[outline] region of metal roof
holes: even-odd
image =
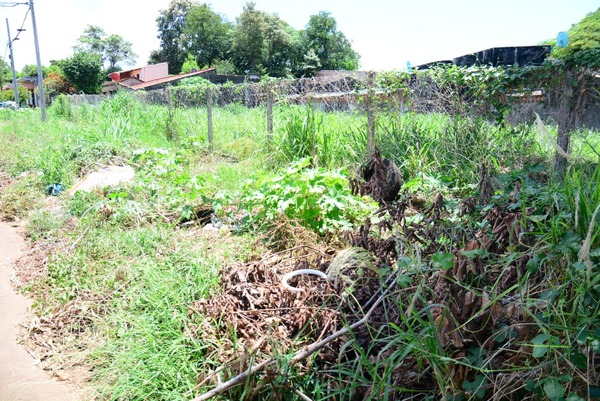
[[[163,85],[178,81],[187,78],[208,73],[215,71],[216,73],[216,69],[214,67],[182,74],[175,75],[149,81],[129,86],[121,83],[120,84],[129,88],[133,90],[137,90],[144,89],[155,86]]]

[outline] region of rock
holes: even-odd
[[[132,167],[128,166],[108,166],[100,170],[92,173],[84,177],[69,190],[68,194],[71,198],[77,191],[91,192],[97,189],[101,189],[106,187],[113,186],[123,183],[132,181],[135,177],[135,173]]]
[[[335,256],[326,272],[328,278],[333,284],[336,289],[357,288],[366,284],[362,282],[368,275],[369,270],[378,274],[378,269],[375,264],[375,257],[366,249],[359,247],[351,247],[341,251]]]

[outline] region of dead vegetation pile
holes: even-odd
[[[263,372],[252,380],[255,396],[271,379],[273,368],[281,376],[287,371],[276,358],[287,353],[300,372],[316,371],[330,383],[329,393],[335,400],[342,387],[352,387],[352,399],[378,398],[401,399],[408,393],[452,394],[470,397],[477,393],[519,399],[527,380],[533,376],[543,377],[544,368],[525,374],[520,373],[534,359],[531,339],[540,332],[535,316],[545,308],[543,303],[531,304],[526,297],[546,290],[543,273],[526,274],[528,263],[533,256],[535,237],[532,224],[525,216],[532,211],[515,208],[512,202],[487,208],[485,212],[475,211],[475,205],[488,202],[492,185],[483,166],[479,194],[487,199],[470,198],[463,201],[460,216],[447,210],[445,198],[439,193],[426,208],[420,200],[404,195],[394,203],[382,201],[378,223],[369,222],[347,238],[347,245],[361,248],[374,255],[375,268],[359,272],[368,280],[354,279],[357,284],[352,289],[335,287],[332,282],[310,277],[296,284],[303,290],[296,295],[281,286],[282,275],[292,270],[310,268],[325,272],[338,251],[310,246],[295,246],[264,258],[230,266],[222,270],[220,292],[207,300],[197,301],[189,312],[198,316],[194,334],[218,344],[213,351],[221,365],[215,366],[214,373],[201,378],[199,386],[208,386],[233,376],[232,385],[248,378],[247,373]],[[375,383],[387,374],[390,386],[384,395]],[[201,400],[228,390],[228,386],[220,385],[217,389],[195,399]],[[307,348],[316,348],[317,359],[299,359]],[[431,353],[446,357],[444,363],[432,364]],[[513,202],[520,194],[522,189],[517,182],[511,195]],[[351,326],[367,316],[365,324]],[[353,329],[336,336],[343,327]],[[417,213],[423,217],[419,220],[410,218]],[[361,384],[356,384],[356,377],[365,378]],[[457,231],[457,217],[463,227]]]

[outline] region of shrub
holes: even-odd
[[[361,222],[378,207],[373,201],[353,196],[350,191],[346,174],[343,170],[327,171],[322,168],[310,168],[310,158],[306,158],[293,163],[280,173],[260,177],[247,181],[244,185],[240,202],[241,207],[249,212],[249,222],[255,224],[264,224],[269,225],[279,220],[282,214],[293,221],[297,221],[302,225],[320,234],[330,233],[354,228],[356,223]]]

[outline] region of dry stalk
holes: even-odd
[[[592,238],[594,231],[595,220],[597,215],[600,210],[600,204],[598,204],[592,216],[585,241],[583,243],[579,253],[579,261],[585,263],[587,270],[588,281],[591,278],[592,274],[593,265],[591,261],[590,254],[590,250],[591,246]]]
[[[552,137],[546,128],[545,125],[537,113],[535,113],[536,117],[536,121],[538,129],[542,133],[543,133],[546,138],[556,150],[556,152],[566,159],[571,160],[574,158],[565,152],[565,151]]]

